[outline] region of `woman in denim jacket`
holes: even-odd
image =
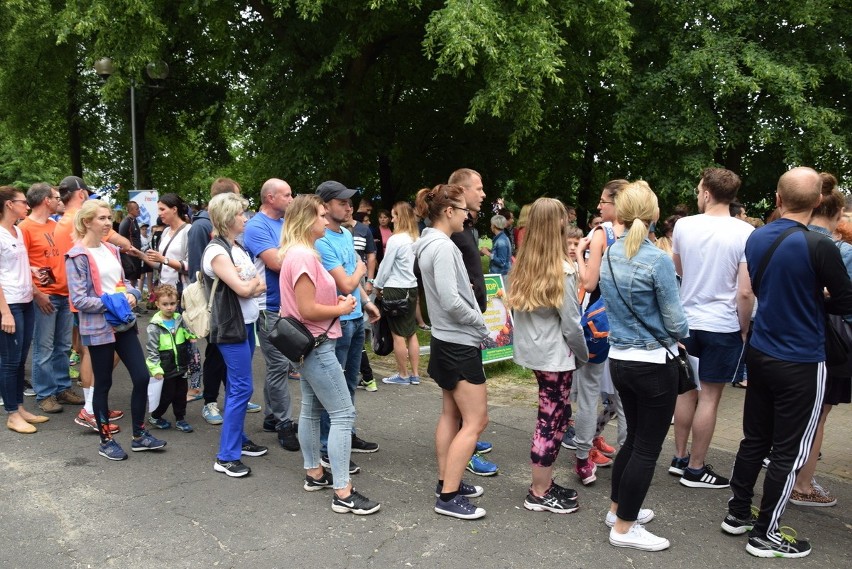
[[[647,239],[649,225],[657,213],[657,198],[645,181],[628,184],[615,198],[616,215],[619,222],[624,224],[626,231],[609,249],[601,264],[600,285],[606,303],[610,326],[610,342],[609,363],[613,381],[621,397],[627,422],[627,438],[615,460],[612,476],[611,506],[605,522],[612,527],[609,540],[612,545],[652,551],[669,548],[669,541],[648,532],[642,524],[653,519],[653,511],[640,508],[648,491],[677,399],[678,367],[672,356],[677,349],[678,340],[688,335],[688,325],[679,297],[674,265],[670,257]],[[665,339],[662,345],[655,338]]]

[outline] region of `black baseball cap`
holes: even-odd
[[[81,178],[76,176],[67,176],[59,184],[58,189],[60,193],[60,197],[63,198],[69,193],[83,189],[87,190],[87,192],[91,192],[89,188]]]
[[[334,199],[339,199],[344,200],[349,199],[357,193],[357,190],[350,189],[336,181],[325,181],[318,186],[315,193],[320,196],[324,202],[328,202]]]

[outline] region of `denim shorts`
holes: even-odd
[[[690,329],[688,338],[683,339],[682,342],[691,356],[698,358],[699,362],[698,376],[701,381],[711,383],[733,382],[738,376],[738,371],[745,356],[742,338],[740,332],[721,333]]]

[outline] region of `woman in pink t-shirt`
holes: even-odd
[[[380,509],[380,504],[365,497],[353,489],[349,477],[349,465],[351,450],[351,435],[355,412],[343,372],[335,354],[335,340],[342,336],[338,317],[351,313],[355,307],[355,297],[338,295],[334,280],[324,268],[314,247],[315,241],[324,235],[327,223],[324,204],[318,195],[300,195],[289,206],[282,234],[280,253],[282,262],[280,273],[281,315],[297,318],[315,336],[328,336],[306,356],[300,366],[302,399],[298,433],[306,474],[303,488],[308,492],[334,487],[332,509],[337,513],[372,514]],[[331,422],[327,447],[331,474],[321,465],[320,418],[323,407],[328,413]]]

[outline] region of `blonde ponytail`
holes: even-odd
[[[616,218],[628,228],[628,232],[624,241],[625,255],[628,259],[633,257],[638,251],[642,243],[648,234],[648,226],[657,214],[658,210],[658,199],[646,182],[640,180],[625,186],[615,197]]]

